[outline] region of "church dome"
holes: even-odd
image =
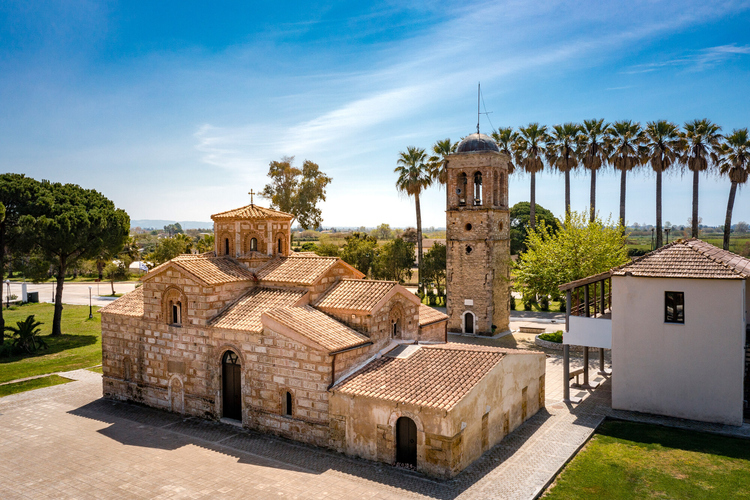
[[[484,134],[478,133],[474,133],[464,138],[459,144],[456,151],[458,153],[480,152],[489,151],[499,152],[499,148],[492,138]]]

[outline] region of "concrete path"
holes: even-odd
[[[89,305],[89,287],[91,287],[91,301],[93,305],[102,307],[110,303],[118,297],[105,297],[111,293],[112,288],[110,282],[104,282],[96,283],[92,282],[78,283],[70,283],[66,282],[63,287],[63,304],[85,305]],[[31,292],[35,291],[39,292],[39,298],[40,302],[51,302],[55,291],[56,283],[45,283],[39,284],[27,283],[27,291]],[[132,282],[115,282],[114,286],[116,293],[126,293],[134,289],[136,283]],[[22,286],[21,282],[11,282],[11,293],[17,295],[20,299],[22,295]],[[7,285],[4,284],[3,295],[5,297],[7,293]]]

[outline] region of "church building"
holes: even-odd
[[[191,416],[216,419],[376,461],[400,465],[439,477],[453,477],[544,405],[545,358],[544,354],[447,342],[448,315],[421,304],[419,298],[396,282],[371,280],[341,259],[291,251],[292,215],[252,204],[214,215],[215,251],[200,255],[181,255],[143,275],[141,286],[100,310],[102,317],[103,389],[105,397],[136,402]],[[488,254],[481,266],[492,264],[494,236],[504,234],[496,218],[494,198],[487,198],[487,213],[477,218],[476,229],[486,236],[460,242]],[[477,312],[477,329],[484,330],[493,310],[486,295],[472,295],[483,312]],[[482,173],[488,185],[496,183],[491,163]]]

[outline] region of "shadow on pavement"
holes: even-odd
[[[387,486],[438,499],[454,499],[514,455],[519,449],[550,416],[546,409],[542,409],[452,480],[441,480],[393,467],[386,464],[350,457],[328,450],[218,422],[183,416],[135,404],[103,399],[99,399],[68,412],[73,415],[111,424],[97,432],[124,445],[154,448],[165,450],[175,450],[187,445],[197,446],[234,457],[241,463],[298,471],[303,473],[318,474],[335,471]]]

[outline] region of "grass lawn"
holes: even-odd
[[[3,310],[6,325],[14,325],[18,321],[24,320],[27,316],[33,314],[36,320],[42,322],[42,337],[50,347],[32,355],[5,357],[0,357],[0,383],[33,376],[76,369],[92,367],[102,363],[101,340],[101,320],[99,314],[94,314],[94,319],[88,320],[89,306],[64,305],[62,320],[63,335],[59,337],[50,337],[54,307],[53,304],[39,303],[16,306]]]
[[[750,440],[687,431],[652,425],[608,420],[603,423],[586,446],[565,468],[544,496],[546,500],[561,499],[603,499],[688,498],[692,499],[727,498],[750,498]]]
[[[0,397],[7,396],[13,394],[46,387],[72,382],[73,380],[53,374],[48,376],[33,379],[19,382],[0,385]]]

